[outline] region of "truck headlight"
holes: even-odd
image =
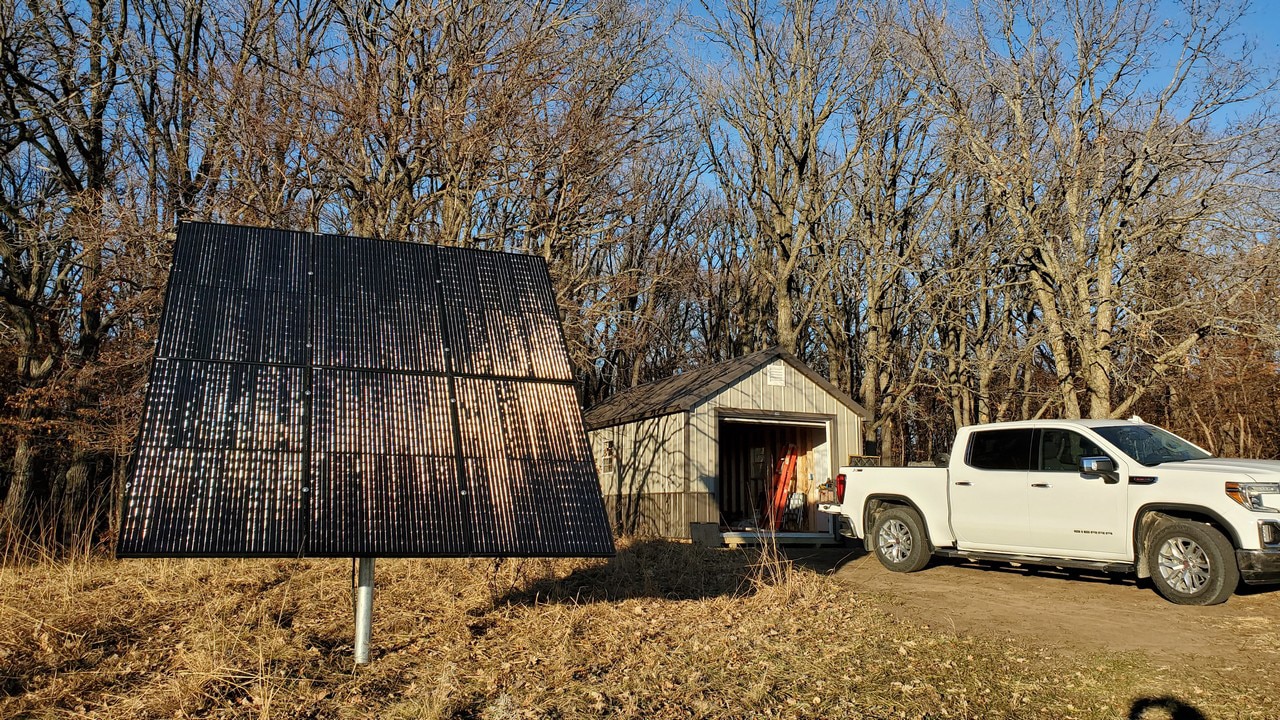
[[[1280,495],[1280,483],[1252,483],[1226,482],[1225,491],[1228,496],[1242,506],[1252,511],[1261,512],[1280,512],[1280,509],[1266,505],[1263,498],[1264,495]]]

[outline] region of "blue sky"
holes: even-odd
[[[1253,7],[1245,24],[1245,29],[1256,35],[1259,43],[1259,48],[1265,55],[1268,60],[1275,61],[1280,58],[1280,1],[1274,0],[1262,0]]]

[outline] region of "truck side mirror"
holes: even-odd
[[[1089,476],[1102,476],[1106,484],[1116,484],[1120,481],[1114,462],[1110,457],[1100,456],[1081,458],[1079,469],[1081,474]]]

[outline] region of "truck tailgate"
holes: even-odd
[[[948,469],[944,467],[841,467],[840,472],[846,475],[846,488],[843,503],[820,506],[821,511],[841,514],[847,517],[858,537],[866,536],[862,517],[868,498],[895,498],[904,500],[918,509],[926,522],[930,536],[936,544],[948,544],[951,534],[948,518]]]

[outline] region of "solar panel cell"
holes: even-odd
[[[446,372],[438,296],[431,280],[436,276],[431,246],[324,235],[317,244],[317,288],[314,307],[313,347],[315,365],[407,371]]]

